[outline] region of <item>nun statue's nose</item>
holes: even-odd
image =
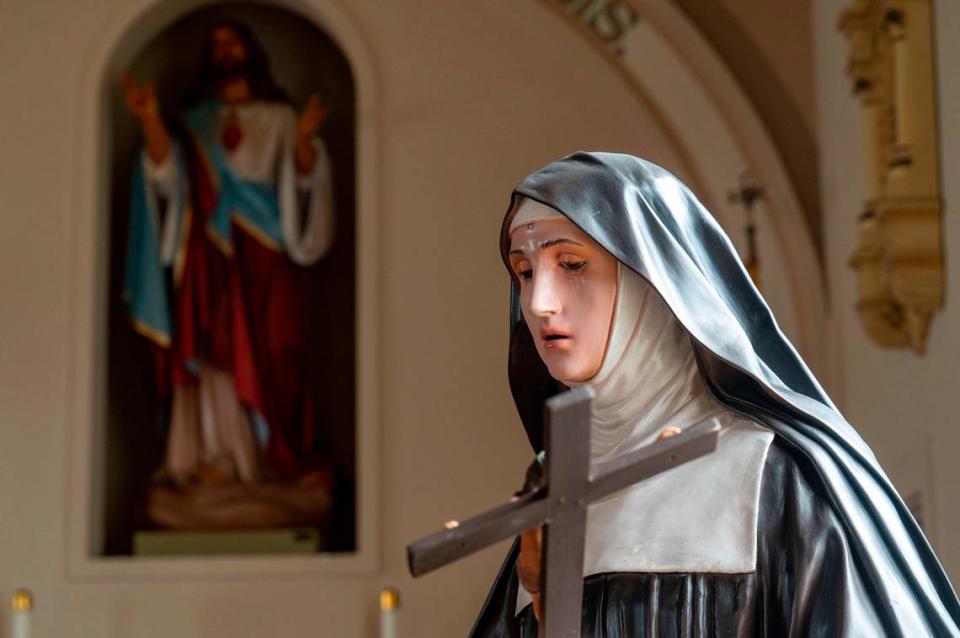
[[[560,312],[561,308],[560,296],[557,286],[555,275],[543,272],[541,273],[535,273],[532,280],[532,288],[530,302],[530,310],[532,315],[538,317],[544,317],[556,315]]]

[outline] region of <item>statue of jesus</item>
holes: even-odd
[[[304,298],[308,295],[306,268],[322,258],[332,244],[334,221],[329,156],[318,134],[330,110],[318,94],[312,95],[298,116],[284,90],[273,79],[265,51],[249,27],[238,21],[221,21],[207,31],[197,81],[187,109],[169,127],[161,116],[153,83],[124,78],[126,108],[138,119],[145,146],[135,165],[124,292],[134,328],[153,343],[159,392],[170,397],[170,424],[161,477],[181,489],[198,484],[256,486],[282,481],[306,486],[327,483],[328,474],[313,455],[315,433],[313,384],[309,376]],[[290,523],[280,511],[260,518],[261,525]],[[150,512],[152,518],[172,519],[169,513]]]

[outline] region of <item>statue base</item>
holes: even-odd
[[[312,528],[292,528],[290,529],[234,531],[202,531],[152,530],[135,532],[133,540],[133,555],[138,556],[187,556],[242,555],[311,554],[318,552],[323,544],[319,530]]]
[[[332,496],[328,485],[312,483],[273,483],[245,484],[237,482],[217,483],[196,482],[185,486],[160,483],[151,486],[146,499],[146,517],[151,526],[161,529],[174,530],[206,531],[275,530],[279,528],[303,528],[324,529],[332,504]]]

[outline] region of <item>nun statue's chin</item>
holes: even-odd
[[[629,155],[577,152],[528,175],[515,189],[500,234],[501,255],[512,274],[509,372],[511,391],[533,448],[542,450],[543,401],[563,389],[540,355],[528,317],[537,307],[532,299],[525,303],[512,248],[511,226],[524,224],[518,204],[529,199],[567,220],[619,262],[618,290],[600,370],[587,379],[597,393],[591,421],[591,452],[610,458],[656,434],[656,428],[717,412],[712,418],[731,420],[717,452],[706,457],[720,467],[670,483],[684,467],[666,472],[601,512],[598,524],[588,518],[582,635],[587,636],[945,636],[960,638],[960,601],[923,534],[865,442],[839,412],[778,326],[769,308],[752,283],[727,236],[690,190],[663,168]],[[504,637],[537,636],[537,622],[518,585],[515,543],[470,635]],[[660,303],[658,311],[640,313],[643,326],[622,331],[630,299]],[[646,341],[629,335],[647,333],[649,317],[662,318],[663,338]],[[668,365],[660,375],[643,363],[649,357]],[[622,295],[627,285],[636,287],[635,294]],[[585,356],[581,373],[591,372]]]

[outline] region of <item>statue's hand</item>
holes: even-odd
[[[682,431],[678,428],[674,426],[668,426],[662,431],[658,437],[658,441],[664,440],[682,434]]]
[[[521,547],[517,567],[518,578],[521,584],[531,595],[533,602],[533,612],[539,623],[541,619],[541,596],[540,592],[541,578],[541,561],[542,527],[537,527],[526,531],[521,534]]]
[[[533,609],[535,616],[539,621],[541,617],[541,597],[540,593],[541,579],[541,565],[542,527],[539,526],[521,533],[521,548],[517,566],[518,577],[522,586],[530,593],[533,601]],[[536,457],[526,470],[523,488],[514,494],[515,498],[537,491],[544,487],[544,474],[542,455]]]
[[[307,141],[313,138],[318,132],[329,115],[330,109],[318,93],[311,95],[299,117],[297,125],[297,137],[298,141]]]
[[[149,117],[153,117],[159,115],[159,109],[153,82],[141,84],[130,74],[126,72],[122,77],[126,107],[133,115],[142,120]]]

